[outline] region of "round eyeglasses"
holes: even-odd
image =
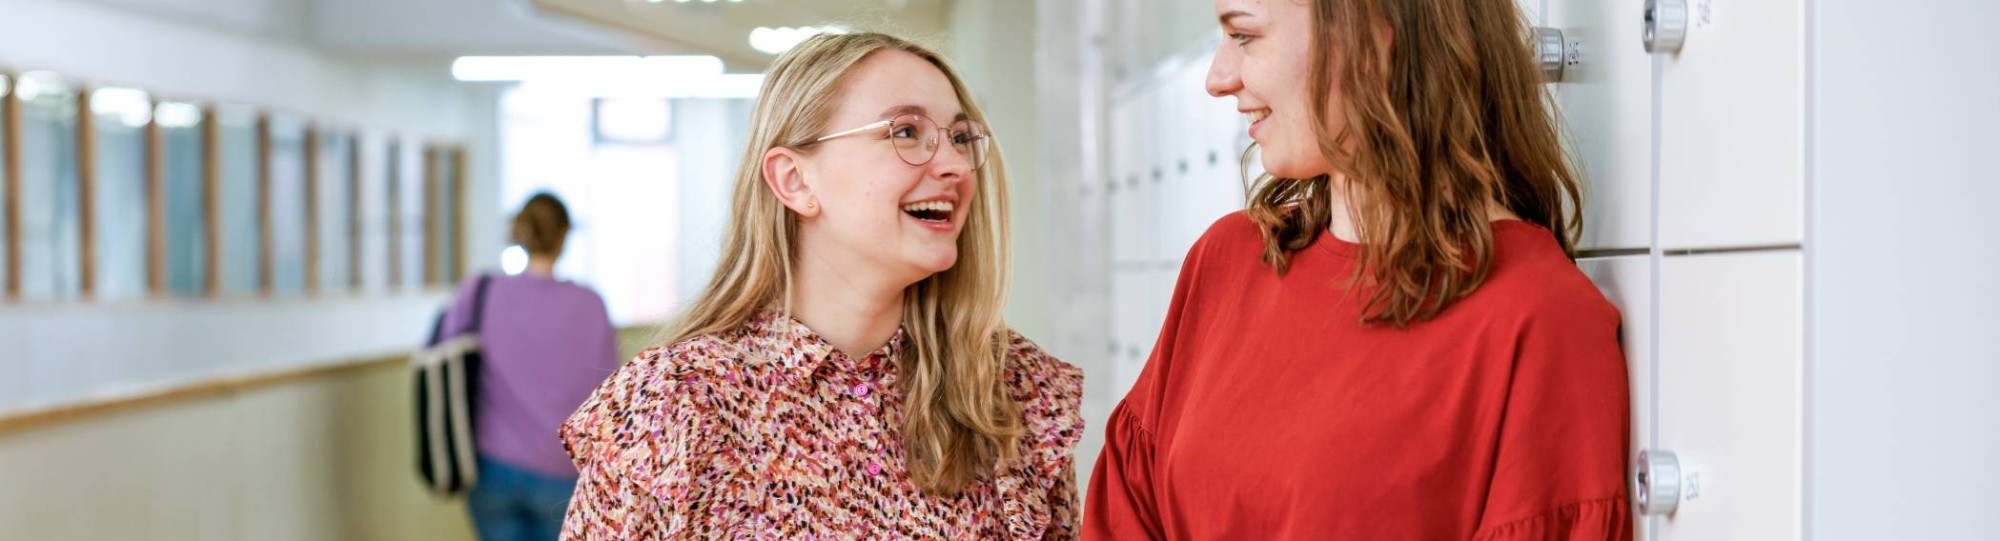
[[[990,138],[984,124],[968,119],[955,122],[948,131],[940,130],[937,124],[926,116],[914,114],[904,114],[855,128],[823,136],[814,140],[815,143],[858,134],[872,134],[889,141],[900,159],[909,165],[920,166],[929,163],[938,152],[940,139],[944,139],[976,169],[984,166]]]

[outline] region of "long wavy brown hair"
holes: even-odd
[[[1478,288],[1491,272],[1493,242],[1488,201],[1494,201],[1529,222],[1548,228],[1572,258],[1582,227],[1580,183],[1560,142],[1554,108],[1531,50],[1530,30],[1514,0],[1312,0],[1312,56],[1316,61],[1310,72],[1312,107],[1318,147],[1334,170],[1342,174],[1361,246],[1354,282],[1368,295],[1362,322],[1401,326],[1430,319]],[[1265,232],[1264,260],[1283,274],[1291,254],[1312,244],[1330,226],[1332,199],[1330,177],[1291,179],[1265,176],[1246,182],[1249,217]],[[1332,107],[1340,107],[1347,125],[1336,133],[1326,122]]]
[[[903,294],[903,328],[909,342],[900,361],[900,389],[908,405],[900,426],[913,483],[928,493],[952,495],[1002,463],[1016,459],[1018,441],[1024,432],[1018,406],[1006,392],[1003,362],[1010,334],[1002,316],[1009,285],[1011,258],[1006,169],[996,138],[983,168],[975,170],[978,191],[958,240],[959,257],[952,267],[908,287]],[[913,54],[932,64],[949,80],[967,117],[985,123],[986,118],[957,72],[941,55],[917,43],[881,33],[823,34],[805,40],[773,61],[752,112],[750,129],[735,182],[733,206],[723,254],[713,278],[689,309],[662,330],[662,341],[669,344],[742,327],[761,311],[778,305],[789,312],[799,225],[798,216],[784,207],[764,181],[761,160],[769,149],[782,146],[812,152],[840,103],[842,82],[865,58],[894,50]]]

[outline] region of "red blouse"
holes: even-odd
[[[1633,534],[1624,477],[1630,427],[1627,373],[1618,339],[1619,314],[1565,255],[1548,230],[1519,220],[1494,223],[1495,259],[1488,282],[1436,318],[1401,329],[1358,323],[1363,293],[1342,288],[1354,268],[1357,245],[1326,235],[1294,256],[1285,276],[1260,263],[1261,233],[1241,212],[1214,224],[1187,256],[1162,332],[1146,368],[1108,422],[1105,446],[1088,486],[1084,539],[1183,540],[1630,540]]]

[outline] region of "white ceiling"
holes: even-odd
[[[734,71],[760,71],[772,57],[749,47],[748,35],[755,27],[807,26],[834,23],[858,29],[886,29],[907,35],[934,36],[943,30],[951,0],[695,0],[689,2],[636,0],[89,0],[99,3],[164,19],[359,56],[427,63],[464,55],[685,54],[712,54],[723,58]]]
[[[760,71],[773,57],[750,48],[748,35],[756,27],[791,27],[836,24],[855,29],[879,29],[919,37],[937,35],[945,29],[950,0],[745,0],[738,2],[719,0],[714,2],[665,0],[656,3],[645,0],[527,0],[543,13],[560,16],[657,39],[669,44],[700,50],[723,58],[734,71]]]

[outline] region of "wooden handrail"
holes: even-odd
[[[407,355],[288,368],[253,374],[228,376],[118,396],[97,398],[16,412],[0,413],[0,437],[35,428],[113,414],[141,410],[173,403],[238,394],[248,391],[287,383],[399,365],[407,363]]]
[[[406,366],[410,353],[403,353],[355,360],[291,367],[250,374],[232,375],[117,396],[99,397],[68,403],[16,411],[0,412],[0,439],[12,434],[44,427],[201,399],[235,395],[280,385],[373,370]],[[633,353],[657,328],[647,325],[623,327],[618,331],[621,353]]]

